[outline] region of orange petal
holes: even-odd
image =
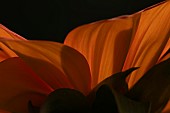
[[[54,89],[61,87],[67,87],[76,89],[80,91],[85,94],[89,92],[91,88],[90,83],[91,85],[91,79],[90,70],[87,62],[83,56],[78,52],[71,48],[56,42],[40,41],[14,41],[4,40],[3,43],[5,44],[11,49],[29,65],[34,71],[39,76]]]
[[[0,41],[0,62],[5,60],[11,57],[17,57],[17,55],[7,47],[2,43]]]
[[[26,40],[26,39],[19,35],[10,30],[1,24],[0,25],[0,39],[5,39],[18,40]]]
[[[132,75],[129,81],[129,86],[131,87],[145,72],[157,62],[168,40],[169,36],[169,31],[170,23],[169,19],[170,17],[169,13],[170,7],[170,1],[166,1],[153,6],[130,16],[116,18],[109,20],[101,21],[79,27],[68,34],[64,44],[71,46],[79,51],[85,56],[89,63],[92,74],[92,85],[95,86],[99,82],[110,75],[117,72],[121,70],[125,60],[125,64],[123,68],[123,71],[128,69],[132,67],[141,67],[136,73],[132,73]],[[138,74],[138,75],[135,79],[135,75]],[[130,46],[130,51],[129,49]],[[128,51],[128,56],[127,53]],[[127,58],[126,57],[127,54]]]
[[[131,42],[133,36],[136,31],[140,15],[138,13],[131,16],[125,16],[112,19],[105,20],[85,25],[77,28],[70,32],[66,38],[65,43],[64,41],[65,44],[70,46],[81,52],[86,58],[90,66],[91,71],[92,75],[92,87],[93,87],[98,83],[114,73],[119,72],[121,71]]]
[[[163,110],[162,113],[170,113],[170,99],[167,104]]]
[[[170,36],[169,39],[164,49],[161,54],[157,63],[159,63],[166,60],[166,59],[170,58]]]
[[[29,57],[23,54],[19,53],[18,54],[34,71],[36,73],[40,76],[42,80],[43,80],[54,89],[63,88],[74,88],[72,84],[70,82],[68,77],[64,75],[64,73],[59,69],[54,66],[50,63],[46,61]]]
[[[53,89],[50,88],[49,85],[44,82],[19,58],[10,58],[0,63],[0,92],[1,90],[0,99],[0,108],[11,112],[24,113],[28,113],[27,106],[29,100],[30,100],[36,105],[41,105],[45,98]]]
[[[131,67],[140,67],[140,69],[131,74],[129,81],[129,87],[132,87],[141,77],[147,70],[157,63],[157,62],[169,39],[170,31],[169,32],[170,24],[170,1],[166,1],[168,2],[165,2],[149,9],[145,10],[141,12],[141,16],[137,31],[136,32],[134,39],[128,53],[123,70],[129,69]]]
[[[1,24],[0,25],[0,38],[1,40],[5,39],[6,41],[6,39],[11,40],[26,40],[26,39],[13,32]],[[16,57],[18,56],[4,45],[5,44],[0,43],[0,62],[11,57]]]

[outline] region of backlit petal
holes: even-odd
[[[1,90],[0,99],[0,108],[11,112],[22,113],[28,113],[27,106],[29,100],[31,100],[35,105],[40,106],[48,94],[54,90],[47,84],[38,77],[20,58],[16,57],[17,58],[10,58],[0,63],[0,92]]]
[[[157,63],[161,62],[169,58],[170,58],[170,36],[169,39],[164,49],[161,54]]]
[[[17,57],[17,55],[7,47],[2,43],[0,41],[0,62],[5,60],[11,57]]]
[[[131,67],[140,67],[140,69],[131,74],[129,81],[129,87],[132,87],[141,77],[144,73],[154,65],[156,64],[169,39],[170,33],[170,8],[170,1],[168,1],[164,3],[152,8],[142,11],[141,14],[140,21],[133,41],[128,53],[124,66],[123,70],[129,69]],[[168,47],[170,46],[168,45],[167,45]]]
[[[0,39],[5,39],[18,40],[26,40],[26,39],[19,35],[10,30],[1,24],[0,25]]]
[[[92,74],[92,85],[95,86],[99,82],[106,78],[112,74],[118,72],[122,70],[126,70],[132,67],[142,67],[138,71],[134,72],[128,80],[129,87],[133,86],[140,77],[150,68],[157,63],[160,56],[165,53],[165,52],[169,46],[169,44],[165,47],[168,41],[170,33],[169,29],[170,27],[170,12],[169,14],[170,8],[170,1],[166,1],[154,6],[134,14],[133,15],[115,18],[109,20],[105,20],[85,25],[77,28],[70,32],[66,38],[65,44],[70,46],[81,52],[85,56],[89,63]]]
[[[0,37],[1,41],[3,39],[7,40],[5,39],[12,40],[26,40],[26,39],[13,32],[1,24],[0,25]],[[0,42],[0,62],[11,57],[17,57],[17,56],[14,52],[7,48],[4,44]]]
[[[90,70],[87,62],[83,56],[80,53],[73,49],[69,47],[59,43],[46,41],[21,41],[3,40],[2,42],[5,44],[11,49],[29,65],[39,77],[40,77],[53,88],[55,89],[60,88],[73,88],[78,90],[85,94],[87,94],[90,90],[91,86],[90,85],[91,81]]]
[[[87,59],[90,66],[91,71],[92,75],[92,85],[93,87],[98,83],[114,73],[119,72],[121,71],[131,42],[133,36],[136,31],[140,15],[141,14],[134,14],[136,15],[129,16],[125,16],[107,20],[105,20],[89,24],[79,27],[68,34],[67,38],[66,36],[65,44],[70,46],[81,52],[86,58]]]

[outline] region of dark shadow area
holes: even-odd
[[[133,39],[129,37],[132,37],[132,33],[133,29],[128,29],[126,30],[120,31],[118,34],[115,38],[114,48],[114,52],[113,52],[115,64],[114,65],[114,70],[117,70],[122,71],[123,66],[128,52],[128,51],[127,47],[128,48],[130,47],[131,39]],[[117,66],[116,64],[122,64],[121,66]],[[123,60],[117,60],[119,59],[125,59]],[[117,72],[112,72],[115,73]],[[126,48],[127,50],[125,50]]]
[[[38,75],[39,75],[40,78],[52,88],[55,90],[55,89],[62,88],[73,88],[71,83],[70,83],[68,78],[64,76],[64,78],[62,72],[52,64],[49,62],[35,58],[31,57],[15,51],[20,57],[24,62],[25,63]]]
[[[163,0],[138,0],[134,1],[128,0],[3,0],[2,2],[1,0],[0,15],[0,23],[4,25],[13,31],[19,34],[28,39],[43,40],[48,40],[60,42],[63,42],[68,32],[78,26],[88,23],[103,19],[112,18],[121,15],[127,14],[131,14],[144,8],[150,6],[159,2]]]

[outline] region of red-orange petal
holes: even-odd
[[[24,113],[28,113],[27,106],[29,100],[31,100],[36,106],[40,106],[48,94],[54,90],[47,84],[43,81],[19,58],[17,57],[15,58],[10,58],[0,63],[0,92],[1,90],[0,99],[0,108],[11,112]]]
[[[0,113],[11,113],[11,112],[4,110],[0,109]]]
[[[19,35],[10,30],[1,24],[0,25],[0,39],[4,39],[17,40],[26,40],[26,39]]]
[[[12,57],[17,57],[17,55],[7,47],[7,46],[0,42],[0,62]]]
[[[0,39],[3,40],[3,39],[8,40],[6,39],[11,40],[26,40],[26,39],[13,32],[1,24],[0,25]],[[0,41],[0,62],[11,57],[17,57],[17,55],[9,49],[2,43]]]
[[[83,56],[80,53],[73,49],[60,43],[47,41],[20,41],[4,40],[3,43],[11,49],[29,65],[39,77],[40,77],[53,88],[55,89],[60,88],[73,88],[80,91],[86,95],[90,91],[91,87],[91,79],[90,70],[87,62]]]

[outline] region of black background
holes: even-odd
[[[8,28],[20,35],[28,39],[35,40],[48,40],[52,41],[63,42],[64,39],[70,30],[80,25],[96,21],[98,20],[112,18],[121,15],[127,14],[131,14],[140,10],[147,7],[162,1],[164,0],[5,0],[1,0],[0,5],[0,23],[4,25]]]

